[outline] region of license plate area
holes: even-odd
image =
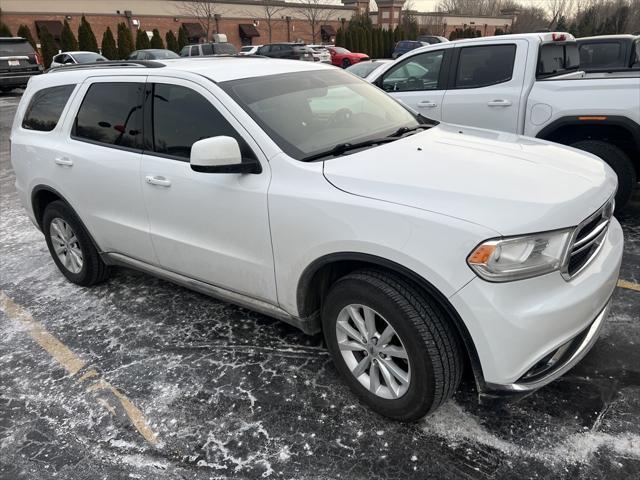
[[[9,59],[8,61],[8,65],[11,66],[18,66],[20,65],[20,61],[17,59]]]

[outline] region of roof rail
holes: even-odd
[[[165,64],[155,61],[145,60],[147,61],[139,60],[132,60],[130,61],[105,61],[71,65],[48,70],[49,73],[61,72],[71,70],[90,68],[126,67],[145,68],[158,68],[165,67]]]

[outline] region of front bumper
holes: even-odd
[[[623,234],[619,223],[613,218],[600,251],[585,270],[568,282],[557,272],[525,280],[503,283],[492,283],[476,278],[449,299],[460,315],[468,330],[476,350],[479,364],[475,370],[481,394],[527,394],[549,383],[565,373],[579,361],[595,343],[607,315],[611,297],[617,283],[623,250]]]

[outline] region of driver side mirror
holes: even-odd
[[[190,157],[190,163],[192,170],[202,173],[236,173],[240,174],[259,173],[262,171],[260,164],[256,159],[242,159],[239,145],[236,139],[228,136],[218,136],[199,140],[192,145]]]

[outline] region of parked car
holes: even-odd
[[[602,35],[604,36],[587,37],[577,39],[580,56],[580,69],[588,72],[597,71],[623,71],[629,69],[640,69],[640,36],[630,35]]]
[[[109,60],[98,53],[87,51],[72,51],[70,52],[64,52],[54,56],[52,59],[51,68],[56,68],[68,65],[73,65],[105,61]]]
[[[621,208],[628,202],[637,183],[640,163],[640,71],[632,71],[624,75],[612,76],[600,73],[586,73],[580,70],[578,48],[574,37],[565,33],[551,32],[466,39],[424,47],[413,51],[369,75],[367,79],[410,107],[435,120],[497,130],[550,140],[590,152],[605,160],[618,175],[619,183],[616,204]]]
[[[419,35],[416,40],[427,44],[434,44],[446,42],[450,41],[446,38],[442,36],[428,35]]]
[[[346,69],[347,71],[360,77],[364,78],[371,74],[375,70],[392,61],[388,59],[376,59],[374,60],[365,60],[351,66]]]
[[[399,420],[412,420],[434,410],[456,392],[464,367],[469,365],[483,400],[495,395],[528,394],[564,374],[592,348],[605,321],[618,276],[623,250],[622,228],[612,215],[617,176],[605,163],[591,155],[542,140],[473,128],[432,123],[358,77],[322,63],[219,57],[207,62],[167,59],[154,68],[131,64],[56,70],[31,80],[18,106],[11,132],[11,162],[16,175],[16,190],[32,221],[43,233],[54,262],[68,280],[84,287],[106,280],[113,265],[125,265],[286,321],[308,333],[322,333],[337,369],[354,392],[376,411]]]
[[[272,44],[265,44],[258,49],[257,54],[263,56],[280,59],[291,59],[309,61],[314,61],[312,50],[302,43],[274,43]]]
[[[234,45],[228,42],[211,42],[205,43],[184,46],[179,55],[182,57],[207,56],[226,55],[236,55],[237,51]]]
[[[44,68],[40,57],[34,50],[30,44],[26,39],[19,37],[0,37],[0,91],[5,92],[9,91],[15,88],[21,88],[25,87],[32,76],[41,74]]]
[[[250,45],[246,46],[242,46],[239,52],[238,51],[238,55],[252,55],[257,54],[258,49],[263,46],[261,45]]]
[[[131,53],[127,58],[129,60],[156,60],[171,59],[180,58],[180,56],[176,53],[171,50],[165,49],[144,49],[140,50],[137,50]]]
[[[308,45],[309,48],[311,48],[314,61],[317,61],[325,63],[331,63],[331,55],[328,50],[326,45]]]
[[[361,53],[355,53],[348,50],[342,47],[329,46],[331,47],[327,47],[331,56],[331,63],[336,66],[347,68],[352,65],[360,62],[365,60],[369,60],[368,55]]]
[[[395,45],[394,50],[392,53],[392,58],[395,59],[410,51],[421,47],[429,44],[428,42],[414,41],[407,40],[405,41],[398,41]]]

